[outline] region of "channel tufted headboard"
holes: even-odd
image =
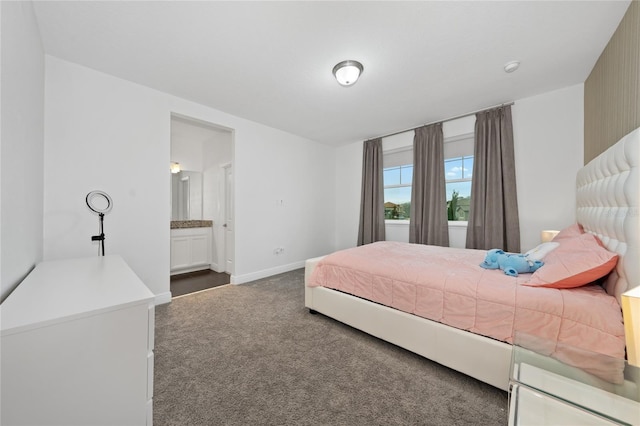
[[[618,253],[620,257],[617,266],[607,279],[605,286],[607,292],[620,300],[620,295],[627,290],[640,285],[640,211],[639,207],[640,191],[640,150],[640,127],[630,133],[586,165],[577,173],[577,222],[583,226],[584,230],[598,236],[608,250]]]

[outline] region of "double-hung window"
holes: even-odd
[[[460,157],[450,158],[445,160],[445,181],[447,205],[447,213],[449,221],[467,221],[469,216],[469,212],[471,189],[471,179],[473,167],[473,156],[464,156]]]
[[[447,215],[449,221],[467,221],[469,217],[469,212],[471,196],[471,188],[474,159],[474,135],[471,133],[452,138],[445,139],[444,147],[445,167],[445,183],[447,206]]]
[[[413,171],[413,152],[411,147],[384,152],[383,167],[385,220],[410,220],[410,215],[411,191]]]
[[[473,172],[474,154],[474,135],[472,133],[444,139],[444,163],[447,217],[449,221],[468,221],[471,193],[471,181]],[[384,152],[383,164],[384,194],[385,220],[410,220],[411,191],[413,171],[413,153],[412,146]]]

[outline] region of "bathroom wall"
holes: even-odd
[[[203,194],[203,214],[205,218],[213,220],[213,226],[212,269],[218,272],[225,272],[225,250],[224,229],[226,207],[225,174],[224,166],[232,164],[233,148],[233,134],[229,132],[216,132],[211,142],[203,144]]]

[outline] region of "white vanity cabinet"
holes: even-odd
[[[196,228],[189,228],[171,229],[171,274],[195,271],[210,268],[211,261],[212,241],[212,227],[198,227]]]
[[[152,425],[154,322],[154,296],[119,255],[90,258],[41,262],[0,306],[1,330],[1,364],[0,423],[6,425]]]

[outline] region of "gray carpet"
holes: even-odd
[[[156,314],[154,405],[154,425],[482,425],[507,425],[507,394],[501,391],[321,315],[310,315],[304,305],[303,269],[243,285],[221,287],[173,300],[171,304],[157,307]]]

